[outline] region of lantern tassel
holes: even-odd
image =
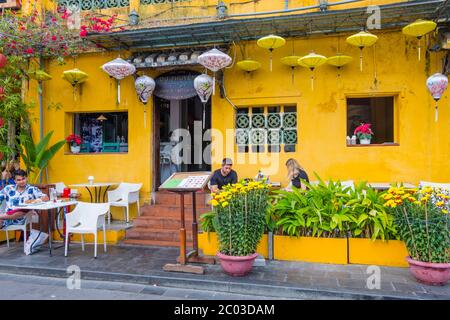
[[[311,90],[314,91],[314,75],[311,75]]]
[[[147,126],[146,123],[147,125],[147,117],[146,113],[147,115],[146,105],[144,105],[144,128],[148,127]]]
[[[436,103],[435,112],[435,122],[438,122],[438,106]]]
[[[215,84],[216,80],[215,73],[214,71],[213,82],[213,95],[215,95]]]
[[[203,114],[202,127],[204,131],[205,129],[205,118],[206,120],[205,114],[206,112],[205,107],[205,103],[203,103]]]
[[[362,50],[364,49],[360,48],[360,70],[362,73],[363,69],[363,52]]]
[[[418,43],[418,61],[421,61],[421,43],[419,38]]]
[[[120,80],[118,80],[117,95],[117,105],[120,105]]]
[[[295,80],[295,67],[291,67],[292,71],[292,84],[294,84]]]
[[[270,72],[272,72],[273,68],[273,51],[271,48],[270,53]]]

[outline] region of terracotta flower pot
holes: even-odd
[[[410,271],[413,276],[420,282],[429,285],[445,285],[450,279],[450,263],[431,263],[419,261],[413,259],[407,256],[407,260],[410,266]]]
[[[217,256],[220,260],[221,266],[225,273],[232,276],[244,276],[248,274],[251,270],[253,266],[255,260],[258,256],[258,252],[248,256],[230,256],[217,252]]]

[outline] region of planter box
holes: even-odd
[[[407,267],[409,266],[405,258],[409,255],[403,241],[395,240],[384,241],[378,240],[373,241],[368,239],[349,238],[349,262],[352,264],[361,264],[374,265],[398,267]]]
[[[15,241],[15,231],[8,231],[10,243],[12,241]],[[6,242],[6,232],[2,231],[1,233],[0,231],[0,242]]]
[[[208,233],[204,232],[198,235],[198,247],[202,250],[204,255],[215,256],[219,250],[219,246],[217,236],[215,232]],[[264,234],[257,248],[257,253],[258,253],[268,259],[268,238],[267,234]]]
[[[341,264],[347,264],[347,239],[304,237],[274,236],[274,259],[279,260],[301,261],[318,263]]]

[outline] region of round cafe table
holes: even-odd
[[[75,184],[69,185],[69,187],[78,188],[86,188],[86,189],[89,193],[91,201],[91,203],[100,203],[102,199],[103,199],[103,202],[106,202],[106,194],[108,190],[110,187],[119,185],[119,183],[115,183],[115,182],[110,183],[106,182],[108,183],[89,183]],[[103,198],[102,197],[102,188],[106,188],[105,189],[103,193]],[[91,191],[92,188],[94,192],[94,195]]]

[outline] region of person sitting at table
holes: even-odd
[[[9,185],[0,191],[0,202],[6,201],[6,214],[0,214],[0,229],[12,225],[17,225],[25,223],[25,216],[28,212],[27,208],[21,209],[16,207],[28,203],[47,201],[49,200],[48,196],[41,192],[37,187],[29,185],[27,182],[27,175],[25,171],[20,169],[14,172],[14,177],[15,185]]]
[[[238,177],[236,171],[232,170],[232,160],[228,158],[224,158],[222,162],[222,167],[214,172],[210,181],[210,189],[212,193],[216,193],[220,191],[225,185],[234,184],[238,182]]]
[[[288,185],[287,190],[292,190],[292,186],[301,189],[306,190],[306,186],[301,184],[301,180],[306,180],[309,184],[309,179],[307,174],[305,170],[303,168],[296,160],[291,158],[286,162],[286,166],[288,171],[288,176],[287,174],[288,179],[290,182],[289,187]]]

